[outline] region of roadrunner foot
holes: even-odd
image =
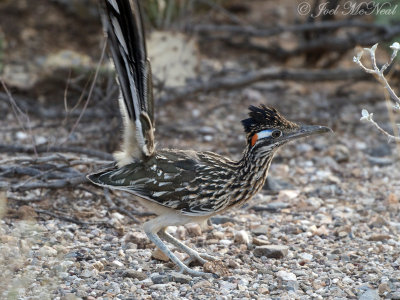
[[[212,261],[217,260],[217,258],[207,254],[200,253],[192,249],[184,244],[174,237],[172,236],[164,230],[162,230],[158,232],[159,237],[172,244],[176,247],[189,255],[189,258],[183,262],[187,265],[194,261],[197,261],[203,265],[208,261]]]

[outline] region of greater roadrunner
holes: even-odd
[[[167,247],[161,238],[187,253],[191,260],[196,260],[203,264],[207,261],[214,258],[206,254],[201,254],[185,245],[165,231],[168,226],[176,226],[194,222],[202,223],[212,216],[235,206],[243,204],[252,198],[264,185],[272,159],[278,148],[290,141],[298,138],[330,131],[328,127],[299,125],[285,119],[276,109],[262,105],[258,107],[250,106],[249,118],[242,121],[246,135],[247,144],[240,161],[233,161],[215,153],[167,149],[155,150],[153,100],[150,65],[146,51],[144,31],[139,2],[132,0],[104,0],[102,19],[108,38],[121,92],[119,101],[124,123],[124,132],[122,150],[114,155],[118,165],[112,169],[89,175],[88,179],[97,185],[134,194],[142,205],[159,216],[143,224],[144,230],[151,241],[177,265],[181,271],[197,276],[204,275],[203,272],[193,270],[178,259]]]

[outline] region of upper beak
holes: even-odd
[[[286,135],[287,139],[295,139],[308,136],[330,132],[334,132],[328,127],[316,125],[301,125],[299,129],[295,131],[290,134]]]

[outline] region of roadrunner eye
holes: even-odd
[[[277,138],[281,136],[282,134],[283,133],[279,130],[274,130],[276,131],[273,131],[271,135],[273,138]]]

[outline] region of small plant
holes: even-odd
[[[398,52],[400,49],[400,45],[397,41],[390,46],[392,50],[392,54],[389,61],[380,68],[378,68],[375,54],[378,44],[373,45],[371,48],[365,48],[360,51],[352,60],[361,67],[364,71],[373,75],[384,87],[387,93],[388,97],[387,96],[388,101],[392,100],[392,107],[396,110],[400,110],[400,98],[396,94],[389,84],[385,77],[384,73],[390,65],[391,66],[397,56]],[[372,123],[379,131],[388,137],[389,141],[400,141],[400,137],[398,135],[398,131],[396,127],[394,127],[394,133],[393,135],[389,133],[381,127],[378,123],[373,120],[373,113],[369,113],[366,109],[362,109],[362,116],[360,120]],[[361,60],[365,52],[370,55],[371,63],[372,67],[370,68],[366,67],[361,61]],[[398,127],[400,124],[397,124]]]

